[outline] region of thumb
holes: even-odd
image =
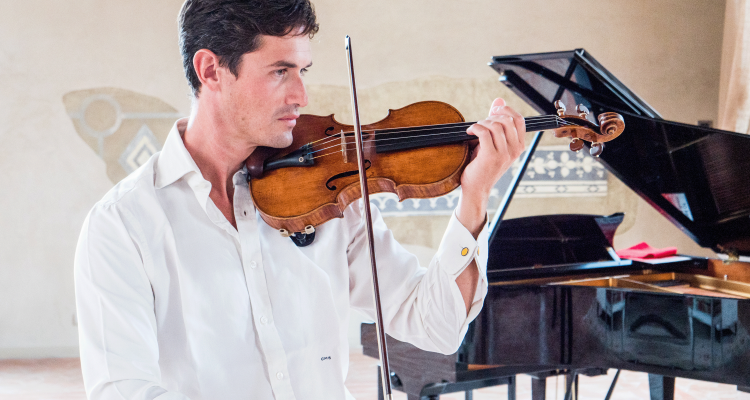
[[[500,98],[496,98],[493,102],[490,111],[489,116],[493,115],[498,114],[500,109],[506,105],[506,103],[504,99]]]

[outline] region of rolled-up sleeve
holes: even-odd
[[[88,399],[186,400],[186,396],[168,391],[160,386],[159,354],[154,307],[154,296],[144,266],[145,253],[132,229],[128,229],[121,214],[114,205],[100,205],[93,208],[85,221],[79,238],[74,265],[74,273],[81,362],[85,387]]]
[[[471,321],[479,314],[487,291],[486,265],[488,233],[486,223],[476,239],[458,220],[454,214],[450,220],[437,253],[426,268],[420,266],[417,258],[396,242],[390,230],[386,227],[378,210],[373,207],[372,212],[376,257],[386,332],[395,338],[412,344],[422,349],[447,354],[455,353],[460,345]],[[362,206],[356,202],[348,209],[351,226],[351,243],[348,250],[350,270],[350,301],[352,306],[374,319],[371,272],[365,227],[359,221]],[[475,259],[480,272],[476,292],[467,316],[465,303],[455,280],[469,265]]]

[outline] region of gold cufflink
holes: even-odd
[[[463,256],[466,256],[468,254],[469,250],[467,247],[464,247],[461,252],[462,257]]]

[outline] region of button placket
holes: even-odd
[[[235,204],[242,205],[242,217],[237,219],[237,225],[240,241],[242,264],[245,270],[245,278],[249,296],[251,309],[256,321],[256,333],[258,337],[261,350],[265,356],[268,375],[278,377],[270,383],[277,398],[294,399],[294,394],[289,380],[284,378],[288,376],[287,369],[287,358],[281,342],[281,338],[274,324],[268,286],[263,266],[258,221],[246,181],[235,182]],[[243,215],[246,210],[247,215]]]

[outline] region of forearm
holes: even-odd
[[[456,216],[459,221],[473,236],[476,239],[483,228],[487,220],[486,215],[486,209],[487,199],[482,195],[462,193],[456,212]],[[476,292],[479,276],[479,270],[474,259],[468,266],[456,279],[456,283],[460,291],[465,304],[467,315],[471,308]]]
[[[487,220],[486,218],[487,212],[486,206],[488,202],[489,194],[481,193],[476,193],[462,192],[456,212],[456,216],[459,221],[476,239],[483,228]]]
[[[472,261],[466,269],[457,277],[455,281],[461,293],[465,306],[467,315],[468,315],[473,303],[476,292],[479,279],[479,272],[476,261]]]

